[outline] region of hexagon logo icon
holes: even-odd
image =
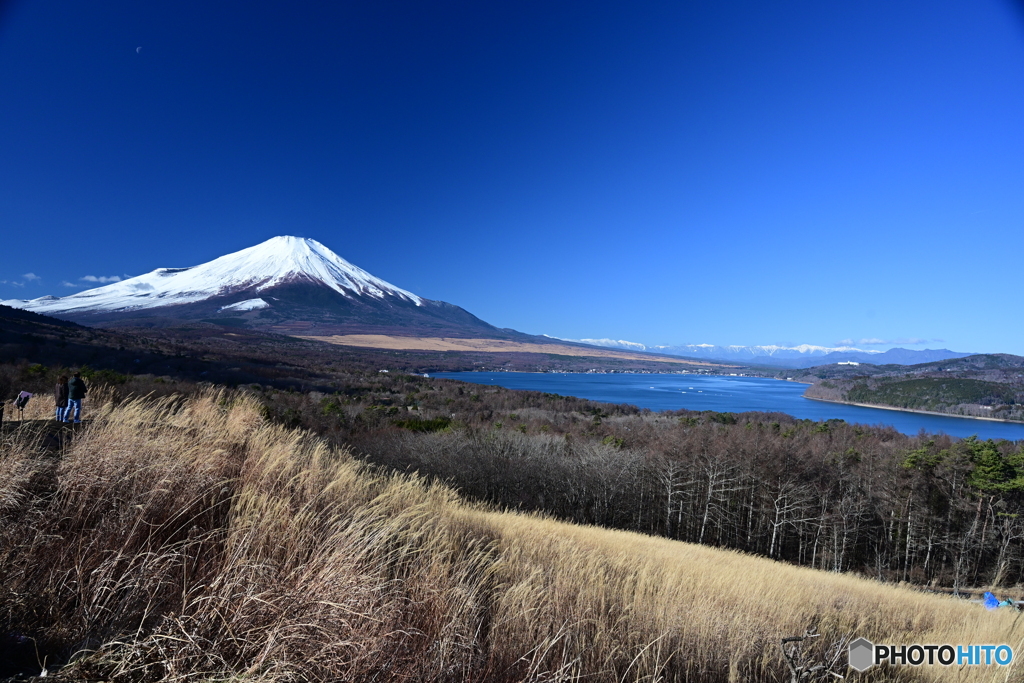
[[[849,646],[849,666],[858,672],[862,672],[874,665],[873,656],[874,647],[873,643],[862,637],[851,642]]]

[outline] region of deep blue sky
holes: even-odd
[[[92,3],[28,0],[1,4],[0,35],[0,299],[79,291],[61,284],[197,264],[283,233],[313,237],[371,273],[424,296],[456,303],[495,325],[566,337],[612,337],[651,343],[834,343],[844,340],[928,340],[913,347],[1024,353],[1024,319],[1020,295],[1024,246],[1024,9],[1009,0],[811,2],[353,2],[335,3],[170,1]]]

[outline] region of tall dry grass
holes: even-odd
[[[48,456],[24,429],[5,443],[0,463],[0,633],[15,631],[33,637],[49,663],[72,661],[64,676],[124,681],[229,678],[256,680],[445,681],[776,681],[786,676],[777,641],[813,626],[822,634],[809,651],[817,659],[852,635],[890,642],[1008,643],[1024,653],[1017,614],[987,613],[976,605],[699,546],[490,510],[463,502],[448,488],[373,470],[311,435],[267,424],[253,400],[211,393],[195,399],[140,400],[94,408],[93,421],[58,458]],[[879,672],[859,680],[1005,680],[1008,671],[925,669]]]
[[[12,399],[0,402],[0,408],[3,412],[3,421],[10,429],[31,421],[44,420],[56,421],[56,407],[52,393],[41,393],[33,394],[22,411],[17,410]],[[101,407],[110,402],[118,392],[113,387],[103,384],[89,387],[89,393],[83,401],[82,419],[92,420],[94,407]]]

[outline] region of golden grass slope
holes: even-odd
[[[788,681],[777,641],[814,625],[822,634],[810,652],[813,657],[862,635],[877,642],[1007,643],[1024,653],[1017,613],[987,612],[975,604],[664,539],[573,525],[466,504],[448,487],[375,471],[310,435],[267,424],[252,400],[212,393],[196,399],[105,405],[58,461],[41,454],[28,428],[6,438],[0,457],[0,630],[32,635],[52,663],[78,657],[64,676],[117,681],[233,678],[260,681]],[[856,680],[1022,680],[1018,669],[921,667],[875,672]]]
[[[582,357],[608,358],[639,361],[653,361],[696,366],[737,367],[718,363],[696,361],[657,355],[634,353],[609,349],[588,348],[558,344],[536,344],[494,339],[477,339],[391,336],[391,335],[353,334],[349,335],[313,336],[293,335],[306,340],[320,341],[337,345],[396,350],[447,351],[509,353],[535,353]]]

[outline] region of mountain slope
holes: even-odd
[[[203,320],[276,331],[327,334],[362,332],[404,332],[505,338],[519,334],[493,327],[457,306],[423,298],[384,281],[348,262],[314,239],[281,236],[200,265],[186,268],[162,268],[134,278],[67,296],[0,302],[7,305],[89,325],[106,326],[119,324],[164,326],[186,320]]]

